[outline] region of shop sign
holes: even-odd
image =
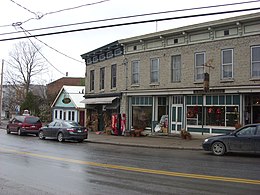
[[[65,104],[69,104],[71,101],[71,99],[69,98],[65,98],[61,101]]]

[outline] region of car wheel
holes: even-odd
[[[64,141],[64,137],[63,133],[59,133],[57,138],[59,142],[63,142]]]
[[[23,134],[20,128],[19,128],[17,133],[18,133],[19,136],[22,136]]]
[[[215,142],[212,144],[212,151],[214,155],[218,155],[219,156],[224,155],[224,154],[226,151],[225,145],[221,142],[217,142],[219,141]]]
[[[45,139],[43,131],[40,131],[38,135],[40,137],[38,138],[42,140]]]
[[[6,129],[6,133],[9,134],[11,133],[9,127]]]
[[[85,140],[83,139],[78,140],[79,143],[81,143]]]

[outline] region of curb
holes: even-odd
[[[184,150],[203,150],[202,148],[198,147],[188,147],[172,146],[163,146],[153,145],[137,144],[122,143],[114,142],[98,141],[85,140],[85,142],[91,143],[102,144],[116,145],[132,147],[138,147],[149,148],[166,149]]]

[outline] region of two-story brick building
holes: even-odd
[[[155,125],[164,118],[162,125],[167,129],[167,133],[175,133],[184,128],[193,132],[220,133],[233,130],[236,124],[256,123],[260,121],[260,12],[226,19],[197,24],[125,39],[117,41],[82,55],[86,63],[86,91],[85,98],[86,108],[97,111],[100,115],[104,112],[106,113],[109,106],[117,109],[112,112],[121,113],[126,113],[127,123],[127,130],[141,123],[153,132]],[[98,102],[98,98],[102,98],[108,102]],[[209,85],[206,84],[209,76]]]

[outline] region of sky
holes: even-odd
[[[87,28],[121,23],[173,17],[233,10],[260,7],[260,1],[256,1],[252,3],[221,7],[199,9],[175,12],[171,12],[166,14],[156,14],[148,16],[106,21],[90,23],[85,22],[95,21],[105,19],[170,11],[235,3],[242,2],[248,2],[252,0],[166,0],[154,1],[148,0],[75,0],[71,1],[57,0],[1,0],[0,5],[0,58],[8,62],[10,58],[9,54],[13,49],[15,44],[22,41],[28,41],[28,38],[2,41],[6,39],[25,36],[24,32],[17,33],[17,31],[21,31],[21,27],[32,35],[62,31]],[[33,82],[39,84],[47,84],[60,78],[65,76],[67,71],[69,77],[84,77],[85,73],[85,65],[80,55],[86,53],[115,41],[136,36],[198,23],[236,16],[260,11],[243,12],[185,19],[181,19],[124,26],[106,28],[69,33],[37,37],[37,39],[33,38],[29,39],[40,46],[42,55],[47,59],[46,64],[47,72],[37,75],[33,78]],[[48,28],[51,27],[78,23],[85,23],[80,25],[73,25],[60,28]],[[8,63],[4,63],[4,72],[9,68]],[[47,28],[44,30],[30,31],[34,29]],[[14,26],[11,24],[20,24],[20,26]]]

